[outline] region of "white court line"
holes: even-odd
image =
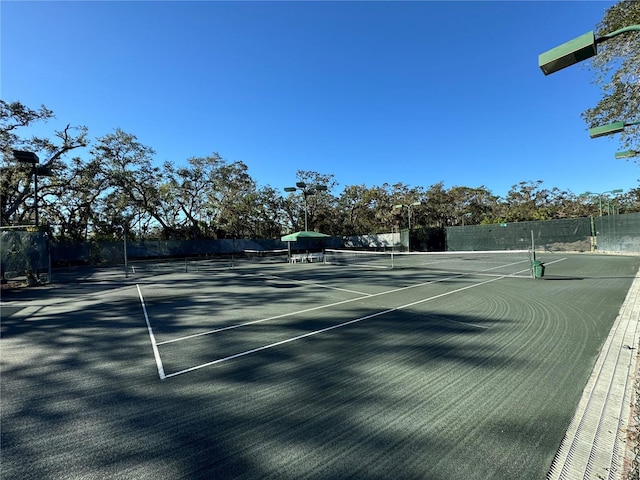
[[[460,321],[453,320],[448,318],[436,315],[430,315],[431,317],[441,321],[459,324],[467,326],[469,326],[481,329],[489,329],[490,327],[491,326],[484,325],[480,325],[472,323]]]
[[[187,373],[237,358],[281,345],[339,328],[389,313],[407,308],[462,291],[479,286],[505,278],[505,276],[496,277],[486,281],[464,287],[410,303],[402,306],[389,309],[318,330],[310,332],[287,339],[242,352],[219,359],[199,365],[182,370],[166,375],[165,378],[169,378]]]
[[[157,344],[163,345],[213,334],[228,330],[230,330],[252,325],[308,312],[336,306],[361,300],[367,298],[371,298],[397,292],[430,284],[470,275],[482,275],[482,273],[476,272],[471,273],[467,272],[454,275],[435,280],[390,290],[373,294],[364,294],[360,297],[301,310],[279,315],[253,321],[231,325],[199,333],[164,341]],[[513,273],[508,275],[500,275],[495,278],[513,277]],[[516,273],[527,272],[531,272],[529,268]],[[516,262],[507,266],[510,266],[521,262]],[[486,270],[492,270],[497,267],[493,267]],[[349,292],[352,293],[360,293],[358,292]]]
[[[567,257],[562,257],[564,258],[560,258],[560,259],[548,262],[542,262],[546,265],[557,263],[563,261],[567,259]]]
[[[155,358],[159,375],[161,380],[163,380],[168,377],[165,375],[163,366],[152,329],[147,312],[143,296],[139,285],[136,284],[145,318]]]
[[[334,290],[347,292],[365,296],[371,296],[374,294],[370,294],[363,292],[341,288],[309,281],[301,280],[291,279],[284,277],[274,275],[270,275],[259,273],[258,275],[260,276],[278,279],[282,279],[289,282],[296,283]]]
[[[407,289],[419,287],[430,284],[440,282],[467,275],[468,274],[460,274],[443,278],[422,283],[399,288],[373,294],[367,294],[360,297],[309,308],[266,318],[257,320],[228,326],[195,334],[160,342],[156,345],[163,345],[208,335],[228,330],[235,329],[260,323],[273,320],[323,309],[358,301],[365,299],[402,291]]]

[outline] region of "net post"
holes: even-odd
[[[232,240],[231,262],[231,266],[230,269],[234,269],[235,268],[234,259],[235,255],[236,243],[235,234]]]
[[[535,261],[535,246],[534,235],[534,231],[533,229],[529,232],[531,232],[531,247],[532,257],[532,261]]]
[[[125,278],[128,278],[128,262],[127,245],[127,241],[126,226],[124,226],[123,229],[124,232],[123,237],[124,262]]]
[[[531,245],[530,264],[531,278],[535,278],[535,263],[536,259],[535,250],[534,231],[533,229],[530,231],[531,235]]]

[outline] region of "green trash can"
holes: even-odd
[[[545,267],[543,262],[537,261],[532,261],[534,276],[536,278],[542,278],[544,275]]]

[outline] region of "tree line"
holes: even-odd
[[[53,117],[53,112],[44,106],[34,110],[20,103],[0,100],[0,145],[3,154],[0,199],[2,225],[34,225],[35,196],[32,165],[15,162],[13,149],[35,152],[51,175],[39,177],[38,204],[40,220],[58,240],[85,241],[90,238],[121,238],[125,232],[132,238],[157,239],[228,238],[272,238],[304,228],[306,212],[309,229],[337,236],[391,232],[411,226],[415,228],[543,220],[640,211],[640,187],[615,197],[583,196],[555,188],[545,188],[542,181],[523,181],[514,185],[504,197],[494,195],[486,186],[445,188],[442,182],[427,186],[411,186],[400,183],[377,186],[347,185],[340,192],[334,175],[310,171],[297,171],[296,178],[308,186],[322,185],[328,188],[306,196],[302,191],[282,192],[270,186],[260,186],[242,161],[228,161],[217,153],[204,157],[192,157],[181,163],[167,162],[159,166],[154,163],[154,150],[138,141],[135,135],[119,129],[90,141],[87,127],[68,125],[48,138],[21,136],[21,132],[36,122],[45,122]],[[73,155],[75,150],[89,146],[88,159]]]

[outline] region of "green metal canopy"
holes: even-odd
[[[313,231],[298,231],[300,232],[295,232],[281,237],[281,241],[288,242],[292,242],[297,241],[304,238],[326,238],[331,236],[329,235]]]

